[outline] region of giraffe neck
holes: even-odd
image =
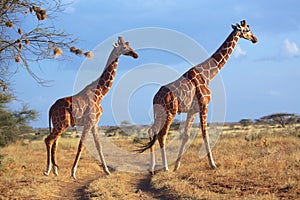
[[[234,49],[240,37],[239,36],[239,32],[235,30],[233,30],[224,42],[211,57],[206,60],[202,65],[204,77],[208,82],[214,78],[220,70],[221,70],[228,60]]]
[[[99,96],[101,100],[105,95],[106,95],[113,83],[118,65],[119,56],[120,56],[116,49],[116,47],[111,53],[109,57],[105,68],[103,72],[99,78],[97,82],[96,90],[95,93],[98,98]]]
[[[236,31],[234,29],[224,42],[219,48],[211,57],[214,59],[218,66],[219,70],[223,69],[222,68],[228,60],[234,49],[240,37],[239,36],[239,31]]]

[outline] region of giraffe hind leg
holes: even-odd
[[[46,169],[44,173],[45,176],[48,176],[50,172],[51,168],[51,152],[52,146],[51,139],[51,135],[50,135],[45,139],[45,143],[47,151],[47,162]]]
[[[150,148],[150,160],[149,171],[153,176],[155,172],[155,145],[153,144]],[[149,138],[150,138],[150,142],[153,141],[157,140],[152,138],[157,136],[155,135],[158,133],[154,132],[153,134],[153,130],[154,131],[152,127],[148,130]]]
[[[53,144],[51,150],[51,160],[53,167],[52,165],[52,170],[55,175],[58,176],[58,172],[59,166],[57,164],[57,157],[56,155],[57,151],[58,139],[56,139]]]
[[[156,163],[155,158],[155,143],[159,136],[158,135],[161,129],[161,124],[163,124],[163,119],[164,119],[162,110],[165,110],[160,105],[156,104],[154,106],[154,113],[157,113],[155,114],[154,115],[154,121],[153,125],[149,128],[148,132],[149,140],[151,141],[144,146],[140,152],[142,152],[150,148],[150,157],[149,170],[150,174],[154,175],[155,173],[155,167]]]
[[[44,175],[48,176],[51,170],[53,163],[54,168],[52,169],[55,171],[53,171],[57,176],[57,169],[58,167],[56,163],[56,158],[57,144],[57,140],[59,136],[63,131],[55,128],[53,128],[52,132],[46,137],[45,142],[47,150],[47,164],[46,169],[44,173]]]
[[[45,142],[46,147],[47,151],[47,162],[46,169],[44,173],[44,175],[48,176],[51,170],[52,166],[53,145],[53,143],[54,143],[56,139],[56,138],[55,134],[56,135],[54,131],[52,131],[49,136],[46,137]]]
[[[158,139],[160,146],[161,150],[162,162],[164,170],[167,171],[169,170],[168,167],[166,152],[166,147],[165,149],[167,135],[171,124],[175,116],[171,113],[168,113],[166,118],[165,123],[163,127],[159,133],[158,135]]]

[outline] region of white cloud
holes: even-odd
[[[268,90],[268,95],[275,97],[282,95],[281,94],[279,91],[275,90],[270,90],[269,92]]]
[[[233,54],[235,58],[240,58],[238,57],[245,56],[247,53],[247,51],[242,49],[240,46],[241,45],[237,45],[235,48],[234,53]]]
[[[283,56],[288,57],[295,57],[300,56],[300,51],[296,43],[289,40],[290,39],[285,39],[284,42],[282,49]]]
[[[281,44],[277,45],[277,47],[273,46],[272,48],[273,48],[278,51],[277,52],[276,54],[268,56],[265,56],[259,59],[256,60],[259,61],[273,61],[277,62],[278,61],[282,61],[300,57],[300,50],[297,44],[289,39],[288,38],[280,42]]]

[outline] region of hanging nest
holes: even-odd
[[[54,55],[54,58],[56,58],[62,55],[62,51],[61,48],[56,47],[56,49],[55,47],[53,51]]]

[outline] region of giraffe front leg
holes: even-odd
[[[203,106],[200,112],[200,122],[202,131],[202,135],[204,142],[208,158],[210,166],[213,169],[217,168],[216,167],[212,154],[212,152],[210,146],[209,140],[209,136],[207,132],[207,120],[208,106],[207,104]]]
[[[191,127],[195,117],[195,113],[188,113],[183,134],[182,139],[182,143],[179,152],[178,157],[175,163],[174,170],[175,171],[177,171],[179,169],[181,162],[182,156],[185,150],[185,146],[189,138],[190,130]]]
[[[107,166],[106,162],[104,158],[102,147],[98,133],[98,127],[96,124],[92,129],[93,136],[96,147],[101,161],[104,172],[108,175],[110,175],[111,174]]]
[[[165,171],[169,171],[167,160],[165,146],[164,144],[161,148],[161,152],[162,160],[163,168]]]
[[[72,171],[72,177],[76,180],[77,180],[76,175],[77,168],[80,157],[83,150],[84,150],[85,144],[90,128],[84,127],[84,129],[82,133],[82,134],[78,147],[77,153],[73,164]]]

